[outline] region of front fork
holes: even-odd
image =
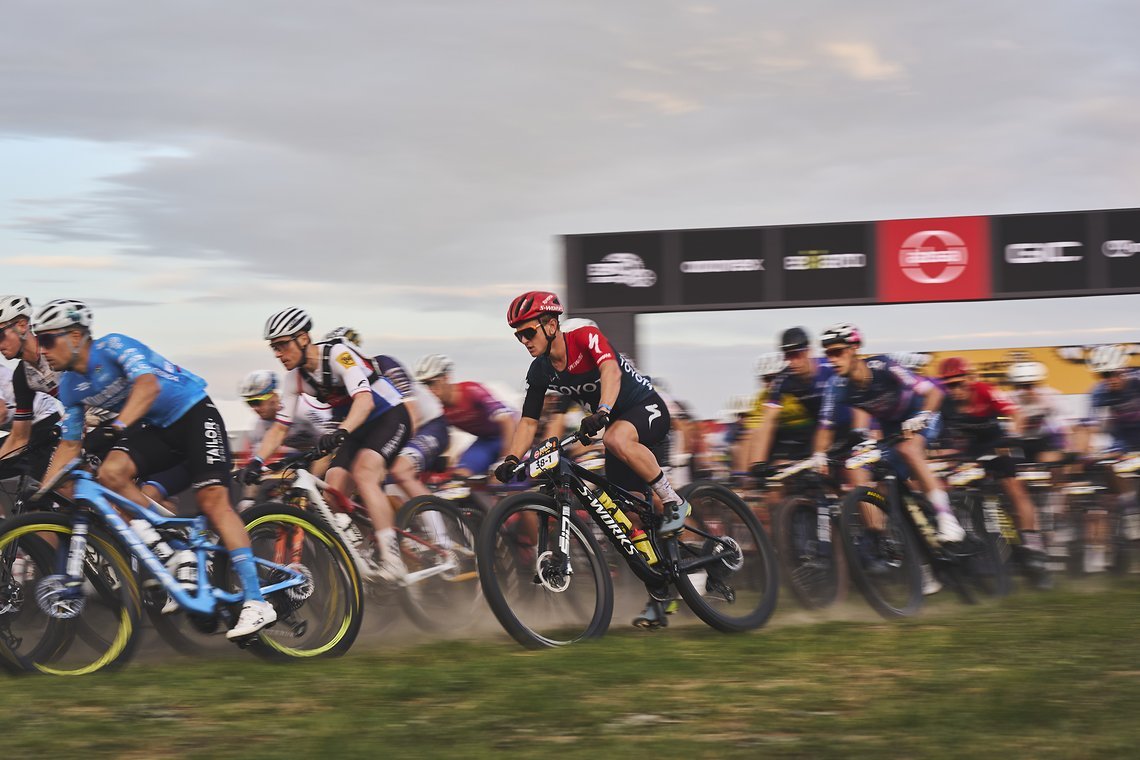
[[[73,519],[71,536],[67,546],[65,565],[62,572],[66,577],[64,584],[69,596],[81,596],[84,577],[84,564],[88,540],[90,522],[87,516],[82,514],[76,514]]]

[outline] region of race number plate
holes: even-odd
[[[556,447],[555,449],[537,458],[531,462],[528,471],[531,478],[537,477],[544,472],[550,471],[556,469],[560,461],[560,452]]]

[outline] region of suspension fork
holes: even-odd
[[[81,586],[84,577],[83,570],[89,533],[90,521],[86,515],[78,513],[73,516],[72,533],[66,549],[63,573],[67,577],[66,584],[69,588],[77,589]]]

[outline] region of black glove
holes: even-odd
[[[582,419],[579,430],[579,434],[592,437],[609,424],[610,420],[610,415],[608,411],[598,411]]]
[[[110,422],[104,422],[95,427],[84,436],[83,447],[87,453],[102,458],[116,445],[123,436],[124,428],[114,425]]]
[[[348,436],[348,432],[341,427],[336,430],[322,435],[318,441],[316,449],[321,455],[325,455],[334,451],[342,445]]]
[[[763,488],[766,484],[766,479],[773,474],[774,468],[766,462],[758,462],[751,465],[749,469],[749,474],[753,477],[758,488]]]
[[[260,480],[264,465],[264,461],[258,457],[253,457],[241,470],[239,476],[242,483],[246,485],[256,485]]]
[[[514,472],[520,462],[519,458],[513,455],[508,455],[498,467],[494,471],[495,477],[502,483],[509,483],[517,477]]]

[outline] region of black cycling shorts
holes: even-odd
[[[409,415],[405,405],[401,404],[390,409],[371,421],[367,422],[348,436],[335,455],[330,466],[350,469],[357,453],[363,448],[380,453],[389,467],[406,444],[411,434],[411,424]]]
[[[27,444],[19,454],[13,453],[0,462],[0,479],[15,477],[26,474],[38,480],[42,478],[50,462],[61,436],[60,417],[59,413],[54,413],[32,424]]]
[[[631,423],[636,429],[639,441],[653,452],[660,443],[667,440],[671,427],[671,417],[667,404],[655,393],[614,417],[614,421],[621,420]],[[605,469],[607,480],[628,491],[639,493],[648,493],[648,484],[631,469],[627,464],[616,457],[607,449],[605,455]],[[660,465],[662,459],[655,453]]]
[[[140,479],[184,464],[194,490],[216,485],[227,487],[230,481],[231,457],[225,426],[220,413],[207,396],[189,409],[183,416],[167,427],[148,426],[132,427],[114,448],[126,452],[134,463]]]

